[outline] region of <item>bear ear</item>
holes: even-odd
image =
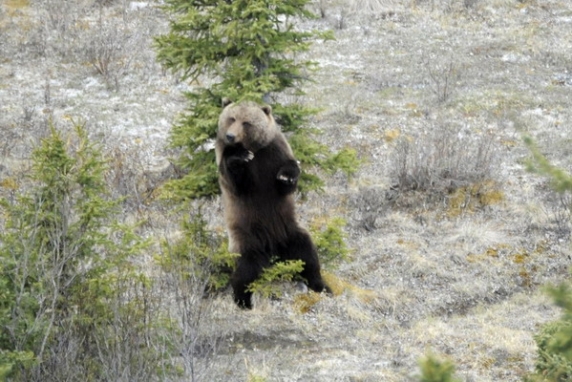
[[[265,105],[261,107],[265,114],[269,116],[271,115],[272,111],[272,109],[270,105]]]
[[[223,108],[227,106],[232,103],[233,103],[233,101],[226,97],[225,96],[222,100],[222,106]]]

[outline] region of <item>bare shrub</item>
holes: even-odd
[[[356,24],[362,26],[364,25],[364,18],[369,18],[373,19],[390,17],[395,15],[396,11],[404,6],[400,0],[335,0],[331,1],[325,0],[320,0],[315,3],[315,11],[320,18],[329,20],[334,29],[341,30],[345,29],[350,25]]]
[[[495,153],[495,146],[494,135],[488,131],[477,133],[450,125],[438,125],[427,132],[414,136],[408,136],[400,138],[397,144],[395,152],[392,157],[391,176],[395,183],[394,188],[403,191],[413,190],[434,193],[450,193],[462,187],[481,182],[495,178],[493,165]]]
[[[558,238],[569,238],[572,232],[572,191],[568,190],[560,192],[550,190],[546,197],[547,206],[546,207],[546,212],[550,219],[551,227],[543,227],[551,230],[556,234]]]
[[[154,11],[151,5],[130,10],[128,2],[117,2],[110,0],[98,0],[95,4],[91,1],[82,0],[71,2],[60,0],[46,0],[35,5],[37,10],[38,26],[31,33],[31,46],[39,56],[53,55],[64,60],[81,64],[87,64],[103,77],[109,86],[117,90],[121,77],[129,74],[132,67],[145,53],[141,46],[150,43],[150,36],[156,24],[148,19]]]
[[[375,14],[383,11],[389,6],[395,6],[398,2],[391,0],[354,0],[349,2],[350,6],[350,10],[353,12],[365,12],[371,14]]]
[[[189,275],[181,268],[181,274],[167,273],[161,279],[163,295],[168,297],[169,306],[164,306],[172,329],[165,335],[170,348],[167,357],[171,365],[182,370],[183,380],[195,382],[200,381],[210,381],[211,368],[218,352],[218,347],[222,333],[211,319],[214,307],[213,301],[203,298],[202,281],[192,277],[184,279]]]
[[[72,50],[74,45],[78,40],[78,31],[85,26],[81,20],[89,11],[90,4],[85,0],[80,0],[72,2],[62,2],[62,0],[44,0],[33,5],[37,12],[38,25],[35,30],[31,31],[31,46],[37,54],[41,56],[52,55],[63,57],[69,56]]]
[[[188,221],[182,223],[182,236],[174,238],[167,238],[162,242],[161,253],[157,258],[161,270],[160,285],[166,314],[171,328],[167,340],[171,347],[170,361],[173,366],[182,370],[186,381],[213,381],[212,368],[214,359],[217,354],[219,341],[225,334],[224,329],[217,325],[214,317],[215,309],[214,300],[204,298],[206,293],[228,283],[227,276],[220,274],[220,266],[229,266],[234,262],[235,256],[227,252],[220,236],[207,229],[205,222],[200,212],[191,215]]]
[[[75,2],[67,7],[65,12],[62,12],[61,3],[59,0],[45,0],[38,4],[41,15],[43,31],[46,35],[53,35],[62,38],[66,37],[67,33],[71,31],[80,14],[85,6],[85,2]]]
[[[456,83],[459,77],[459,72],[457,67],[452,61],[441,65],[432,63],[426,60],[425,66],[430,82],[430,88],[437,98],[438,103],[444,103],[450,98],[454,91]]]
[[[480,0],[464,0],[463,3],[464,7],[467,9],[474,8],[479,1]]]
[[[112,187],[112,192],[115,197],[122,198],[124,202],[124,206],[136,208],[140,206],[144,202],[148,189],[147,179],[145,171],[145,159],[141,150],[138,150],[122,147],[118,145],[109,149],[110,153],[109,170],[106,176],[108,182]]]
[[[343,7],[342,7],[339,12],[335,17],[334,24],[334,28],[338,30],[341,30],[346,28],[347,26],[347,22],[348,12],[347,8]]]
[[[317,8],[317,12],[319,16],[323,19],[325,19],[327,15],[328,11],[328,5],[326,0],[318,0],[316,3]]]
[[[116,91],[119,87],[119,78],[129,73],[134,61],[138,58],[141,45],[145,43],[144,40],[145,36],[141,33],[146,29],[134,18],[128,17],[124,11],[124,18],[114,17],[109,10],[100,5],[98,18],[96,23],[81,31],[80,35],[81,43],[84,47],[85,56],[84,59],[95,69],[97,73],[103,76],[109,86],[113,86]]]
[[[556,232],[559,236],[568,237],[572,229],[572,176],[565,167],[560,167],[552,164],[534,141],[529,137],[525,137],[524,141],[531,153],[531,158],[526,161],[527,170],[534,173],[547,177],[550,183],[550,191],[548,194],[548,204],[549,212],[552,216],[552,220],[556,226]]]
[[[97,27],[97,31],[94,35],[93,45],[90,46],[87,52],[90,64],[95,68],[98,73],[107,79],[111,76],[112,65],[117,61],[118,56],[121,51],[121,44],[118,38],[120,32],[116,26],[108,27],[108,24],[100,22]]]

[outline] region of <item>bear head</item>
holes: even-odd
[[[278,129],[274,120],[271,107],[267,105],[260,105],[254,102],[248,101],[237,103],[233,103],[227,100],[223,100],[223,110],[219,118],[217,140],[226,146],[241,145],[246,149],[254,153],[261,148],[266,146],[271,143],[278,133]]]

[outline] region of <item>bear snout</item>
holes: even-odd
[[[236,136],[234,134],[228,133],[226,134],[226,138],[229,144],[230,142],[231,144],[235,142]]]

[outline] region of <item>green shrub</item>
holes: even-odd
[[[529,377],[528,380],[533,381],[570,381],[572,377],[572,360],[564,354],[554,349],[553,346],[559,337],[565,336],[567,331],[570,336],[571,322],[557,321],[545,325],[538,334],[534,337],[538,348],[537,352],[538,356],[535,367],[537,373]]]
[[[171,364],[185,380],[197,381],[202,380],[210,380],[209,368],[213,365],[212,358],[216,353],[220,338],[224,338],[223,329],[211,320],[215,299],[205,299],[205,293],[211,293],[228,286],[230,276],[235,266],[236,254],[228,253],[226,240],[218,234],[209,230],[199,207],[197,212],[191,214],[181,225],[181,235],[174,240],[166,239],[161,242],[161,253],[155,258],[161,269],[160,282],[165,299],[169,301],[164,307],[164,311],[168,318],[169,331],[166,340],[170,347]]]
[[[431,354],[424,359],[420,362],[421,372],[420,382],[459,382],[460,380],[454,377],[455,368],[452,362],[448,361],[441,361],[436,358]]]
[[[533,140],[529,137],[525,137],[524,141],[533,156],[526,163],[527,169],[528,171],[548,177],[551,183],[552,188],[557,192],[562,193],[572,191],[572,175],[564,170],[550,163],[546,157],[541,152]]]
[[[538,348],[538,358],[536,364],[536,372],[525,379],[529,381],[558,382],[572,380],[572,289],[570,285],[564,283],[556,287],[548,287],[548,292],[552,297],[557,305],[563,309],[562,317],[557,321],[546,324],[535,337]],[[550,163],[530,137],[525,137],[524,141],[533,156],[526,163],[528,171],[548,177],[552,187],[557,193],[563,194],[572,192],[572,175],[560,168]],[[569,204],[566,208],[572,209]]]
[[[4,219],[0,239],[0,373],[6,378],[16,381],[119,380],[120,376],[132,380],[148,380],[161,371],[162,355],[146,345],[159,329],[149,308],[152,301],[148,293],[150,282],[130,261],[144,251],[148,243],[135,234],[135,229],[118,223],[115,217],[119,213],[118,202],[109,199],[103,176],[107,168],[98,149],[89,142],[85,129],[78,125],[73,135],[64,136],[52,127],[50,134],[33,153],[33,164],[30,175],[31,189],[11,200],[1,200],[1,215]]]
[[[300,272],[302,272],[305,263],[301,260],[288,260],[286,261],[279,261],[274,263],[271,267],[264,269],[260,277],[249,285],[248,290],[254,293],[258,293],[266,298],[273,296],[280,296],[280,289],[276,286],[276,282],[280,282],[291,281],[299,277]]]
[[[535,367],[536,372],[526,378],[526,381],[559,382],[568,381],[572,380],[572,288],[567,284],[562,284],[556,287],[549,287],[548,292],[553,298],[556,304],[563,309],[563,316],[557,321],[551,322],[543,326],[539,333],[534,337],[538,348],[537,352],[538,356]]]
[[[192,214],[189,219],[181,222],[182,237],[172,243],[166,240],[162,241],[162,254],[156,259],[165,271],[171,273],[175,272],[181,277],[190,281],[201,284],[203,289],[215,291],[226,287],[229,283],[231,274],[235,268],[237,254],[228,252],[228,243],[222,236],[208,229],[207,224],[199,209],[196,213]]]
[[[332,268],[336,266],[341,262],[347,260],[350,252],[345,242],[346,234],[342,231],[346,224],[346,221],[342,218],[333,218],[326,222],[325,227],[318,227],[315,223],[311,228],[311,232],[313,240],[317,248],[319,258],[321,263],[327,268]]]

